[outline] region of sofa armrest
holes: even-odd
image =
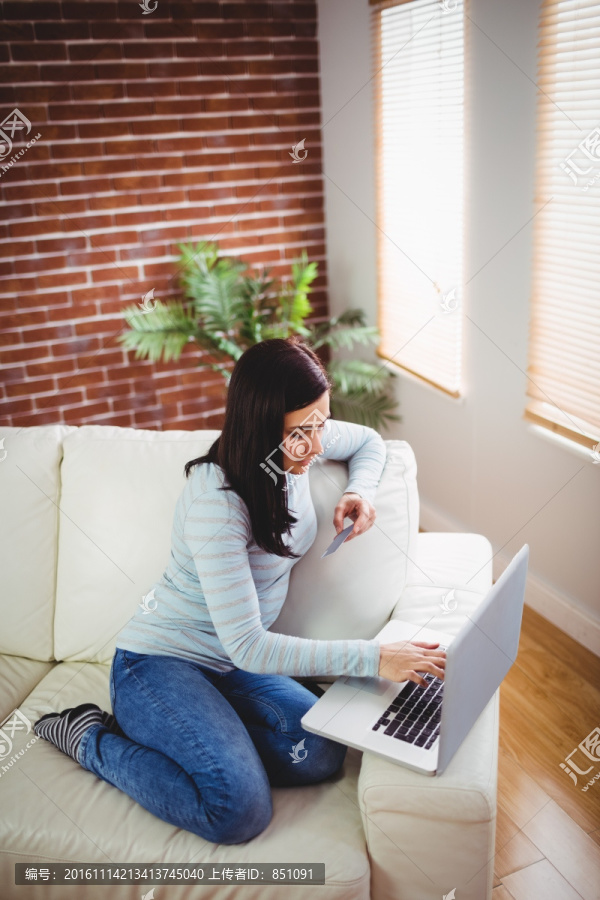
[[[406,585],[392,612],[390,617],[423,625],[442,631],[456,634],[468,616],[478,605],[492,585],[492,567],[493,551],[489,540],[483,535],[471,533],[431,533],[418,533],[414,556],[408,562]],[[451,590],[455,592],[448,598],[444,609],[441,600]]]
[[[371,863],[371,900],[438,900],[454,888],[461,900],[490,900],[493,882],[499,725],[499,692],[495,693],[444,772],[440,776],[429,777],[393,763],[370,752],[364,751],[358,785],[358,796]],[[455,635],[487,593],[492,583],[492,549],[488,539],[479,534],[439,533],[418,533],[414,556],[409,562],[406,585],[391,617]]]
[[[370,752],[364,751],[358,782],[358,797],[371,865],[371,900],[438,900],[454,888],[461,900],[491,900],[494,867],[499,719],[499,692],[495,693],[442,775],[430,777],[393,763]]]

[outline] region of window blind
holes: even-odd
[[[461,382],[463,235],[463,85],[464,21],[462,0],[413,0],[401,3],[397,2],[371,3],[371,31],[374,68],[376,189],[377,209],[378,327],[382,337],[377,354],[455,397],[460,396]]]
[[[587,0],[544,0],[541,8],[538,65],[537,159],[536,166],[536,208],[547,204],[534,221],[534,250],[526,418],[592,449],[600,437],[600,2]]]

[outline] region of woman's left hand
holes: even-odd
[[[374,524],[376,517],[376,511],[372,504],[367,500],[361,497],[356,493],[344,493],[341,499],[335,509],[333,523],[337,534],[344,529],[344,518],[347,517],[354,521],[354,527],[352,531],[344,541],[345,543],[351,540],[358,535],[364,533]]]

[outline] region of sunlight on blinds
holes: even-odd
[[[382,338],[377,354],[457,397],[461,391],[463,226],[463,82],[464,25],[462,0],[414,0],[398,4],[383,3],[372,7],[372,34],[375,77],[377,212],[378,238],[378,325]]]
[[[591,448],[600,440],[600,25],[600,2],[551,1],[542,3],[538,71],[538,151],[536,175],[536,207],[547,204],[534,221],[534,258],[526,418]]]

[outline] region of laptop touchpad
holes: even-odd
[[[384,694],[388,689],[390,685],[389,680],[376,676],[367,678],[355,676],[348,676],[342,681],[351,687],[373,694],[380,695]]]

